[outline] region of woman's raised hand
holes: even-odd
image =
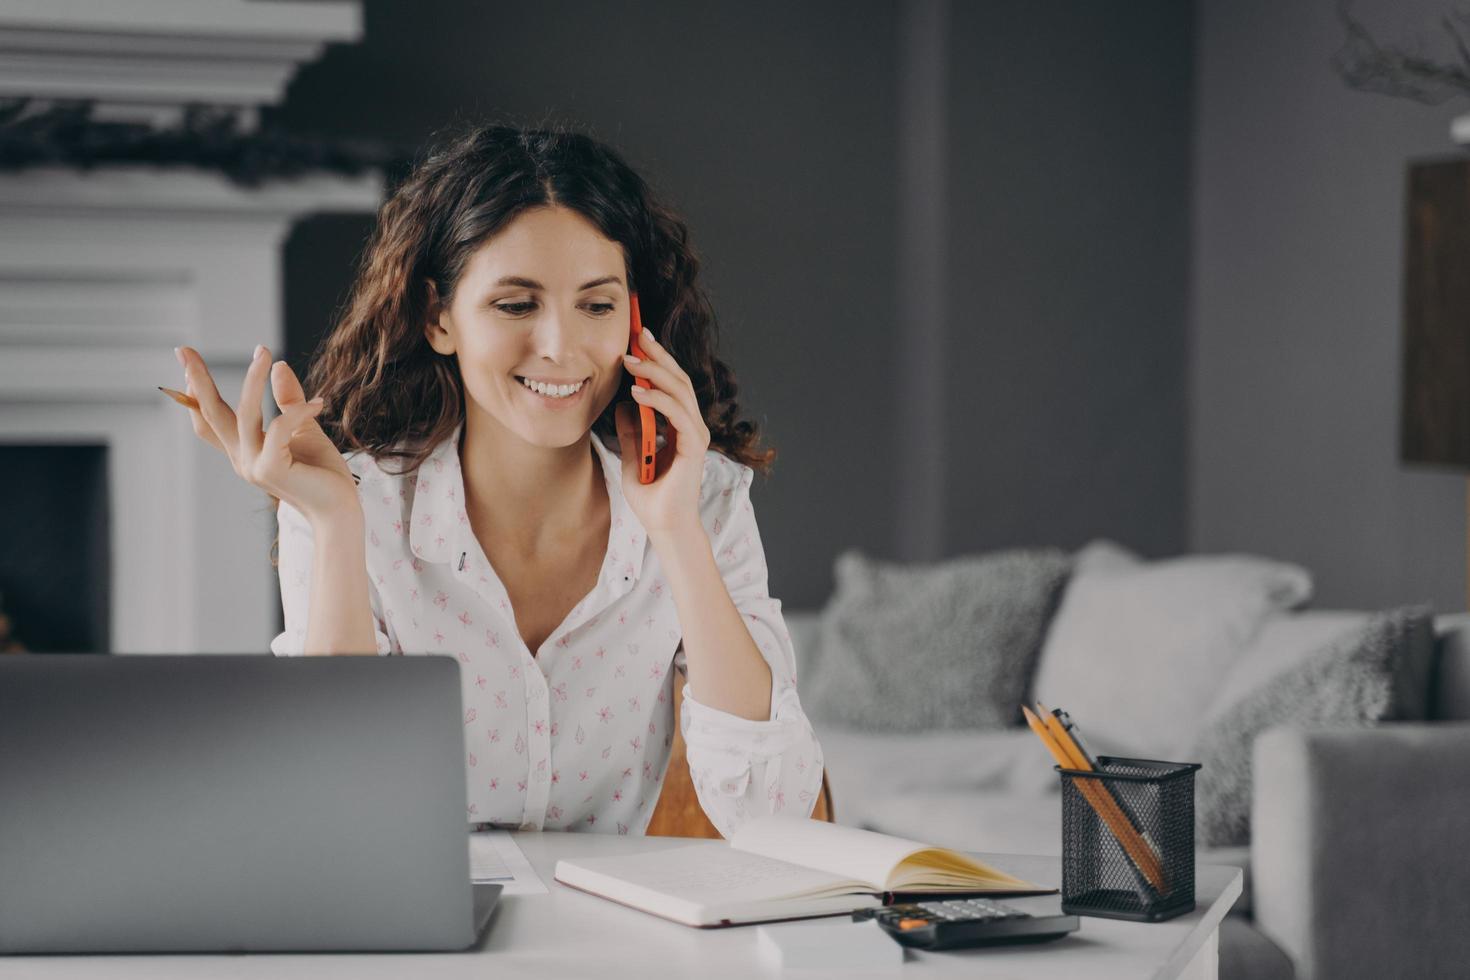
[[[241,391],[238,416],[221,397],[199,352],[184,346],[176,350],[184,369],[188,393],[200,404],[189,412],[197,436],[226,453],[239,477],[290,504],[314,524],[319,520],[350,513],[359,506],[355,482],[347,462],[315,419],[323,404],[320,398],[307,403],[301,383],[285,361],[271,362],[269,350],[260,346],[246,373]],[[268,374],[280,415],[262,430],[262,399]]]

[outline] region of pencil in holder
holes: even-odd
[[[1195,907],[1194,868],[1194,773],[1201,765],[1101,756],[1094,772],[1056,767],[1062,779],[1062,874],[1061,907],[1065,913],[1142,921],[1162,921],[1190,911]]]

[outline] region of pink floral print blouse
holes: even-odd
[[[646,533],[621,493],[621,458],[594,433],[591,441],[605,477],[612,513],[606,554],[599,581],[533,655],[516,628],[508,593],[473,533],[466,513],[457,427],[412,475],[393,475],[364,453],[347,456],[364,509],[367,561],[379,654],[451,654],[461,663],[469,823],[495,826],[642,834],[652,815],[670,758],[675,676],[684,672],[682,633],[669,583]],[[773,674],[770,719],[754,722],[705,706],[687,685],[681,718],[691,776],[703,810],[726,838],[747,818],[774,812],[810,816],[821,784],[823,753],[797,697],[794,652],[779,601],[768,594],[767,566],[749,494],[754,470],[711,449],[705,463],[699,510],[723,580]],[[303,652],[309,608],[313,540],[311,527],[295,508],[281,502],[278,566],[285,626],[269,647],[278,656]]]

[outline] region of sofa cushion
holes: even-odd
[[[1240,667],[1256,683],[1242,694],[1234,683],[1222,689],[1222,704],[1213,707],[1194,753],[1203,766],[1196,774],[1196,824],[1199,843],[1216,846],[1242,845],[1250,842],[1251,754],[1256,735],[1272,726],[1356,725],[1423,715],[1425,708],[1424,680],[1434,651],[1432,609],[1418,604],[1368,615],[1360,625],[1338,633],[1305,657],[1287,648],[1272,631],[1264,634]],[[1279,666],[1274,672],[1266,668],[1273,662]]]
[[[1208,555],[1146,562],[1112,542],[1095,541],[1080,551],[1058,611],[1047,632],[1037,670],[1034,695],[1051,708],[1066,708],[1100,754],[1179,760],[1194,741],[1205,712],[1238,657],[1271,611],[1296,607],[1311,597],[1310,573],[1298,566],[1249,555]]]
[[[841,823],[844,802],[860,806],[871,800],[918,791],[1021,790],[1025,792],[1046,792],[1058,781],[1049,756],[1029,729],[941,730],[916,733],[874,733],[852,726],[825,724],[816,729],[836,809]]]
[[[1222,921],[1219,929],[1218,980],[1293,980],[1297,974],[1291,958],[1245,915],[1239,913],[1238,906]]]
[[[855,550],[844,551],[835,562],[836,590],[820,616],[819,642],[806,656],[800,679],[803,704],[815,722],[861,725],[870,730],[905,731],[996,728],[1018,724],[1020,702],[1027,689],[1043,635],[1071,566],[1070,556],[1058,549],[1033,549],[970,555],[934,563],[895,563],[872,559]]]
[[[1061,826],[1060,792],[1033,796],[993,790],[989,791],[922,791],[871,799],[855,815],[858,827],[961,850],[1056,856],[1060,854]]]

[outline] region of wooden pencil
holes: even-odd
[[[1107,789],[1093,778],[1074,778],[1074,784],[1083,795],[1151,885],[1161,893],[1165,890],[1164,878],[1160,862],[1140,836]],[[1064,769],[1094,771],[1063,730],[1058,734],[1052,727],[1061,728],[1054,716],[1044,710],[1041,719],[1023,704],[1023,712],[1028,724],[1044,743]]]
[[[192,409],[198,409],[200,406],[196,399],[189,395],[163,386],[157,386],[158,389],[180,404]]]

